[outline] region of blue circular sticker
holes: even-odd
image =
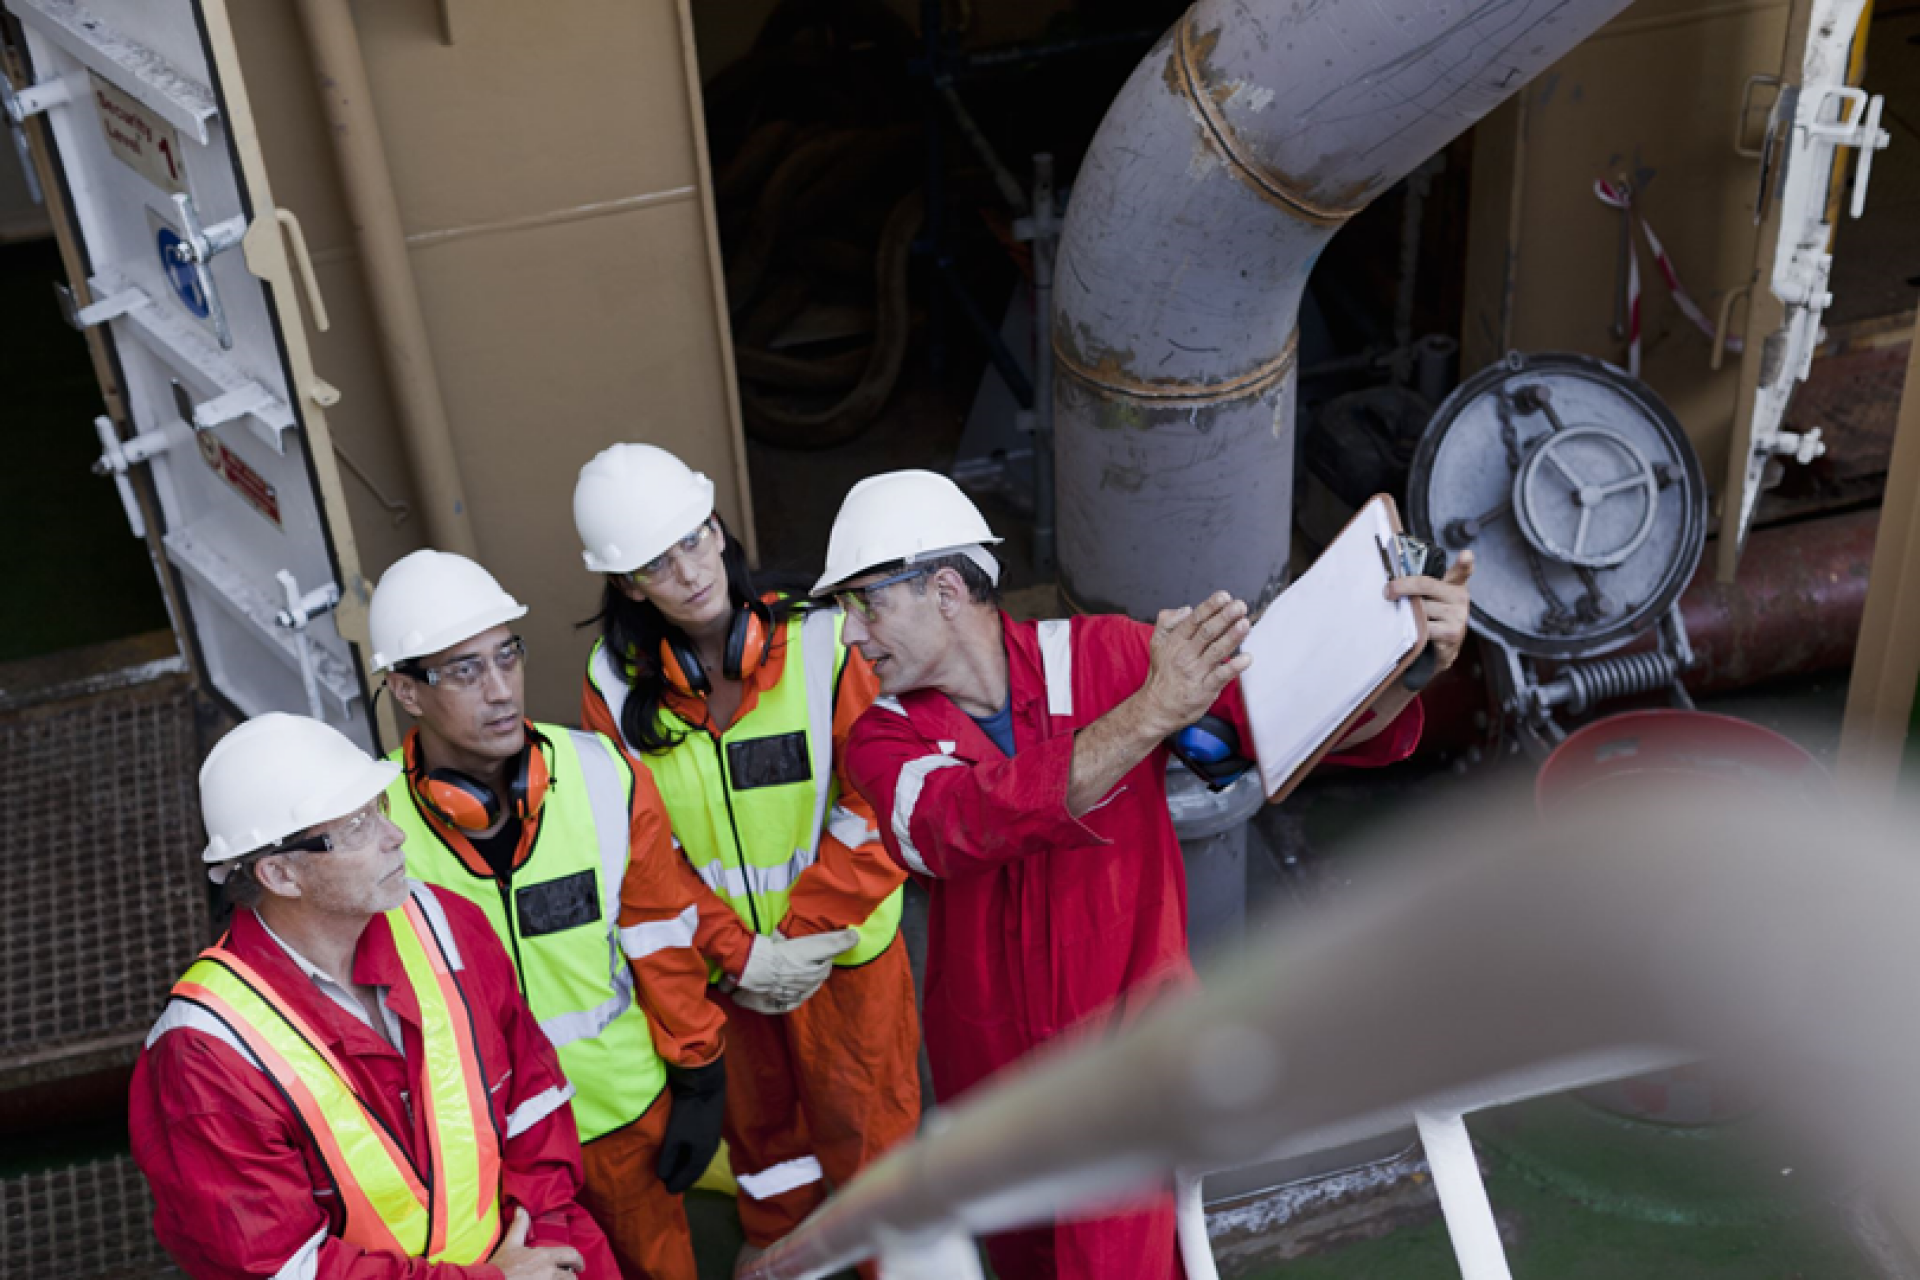
[[[187,243],[171,228],[163,227],[157,231],[156,240],[162,265],[176,295],[185,307],[198,318],[207,319],[210,315],[210,308],[191,262],[182,260],[177,251]]]

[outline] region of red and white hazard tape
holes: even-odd
[[[1686,290],[1668,253],[1650,225],[1634,208],[1632,187],[1616,185],[1601,177],[1594,182],[1594,193],[1599,200],[1637,223],[1643,232],[1673,301],[1685,317],[1712,342],[1716,336],[1716,327]],[[1627,297],[1628,372],[1636,377],[1640,374],[1642,337],[1641,290],[1638,254],[1629,236]],[[1737,353],[1744,349],[1740,337],[1729,335],[1723,340],[1726,350]]]

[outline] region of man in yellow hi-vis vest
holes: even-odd
[[[406,878],[402,834],[386,816],[385,789],[396,772],[317,720],[273,713],[248,721],[214,747],[199,775],[210,874],[236,908],[231,930],[178,981],[136,1067],[130,1095],[132,1149],[156,1199],[155,1232],[183,1270],[200,1280],[283,1275],[438,1280],[500,1275],[510,1280],[612,1280],[618,1273],[604,1235],[576,1201],[582,1166],[567,1085],[553,1051],[518,991],[510,962],[479,912],[455,897]]]
[[[681,1195],[709,1163],[719,1143],[724,1102],[723,1013],[705,999],[707,970],[694,946],[700,884],[673,849],[666,813],[652,779],[603,736],[530,721],[524,715],[525,646],[509,625],[527,612],[481,565],[456,554],[422,549],[399,560],[384,573],[370,601],[372,665],[417,726],[393,758],[405,771],[388,788],[394,819],[406,833],[410,873],[480,907],[512,956],[528,1003],[551,1040],[572,1088],[585,1168],[582,1202],[607,1234],[625,1280],[695,1280],[697,1271]]]

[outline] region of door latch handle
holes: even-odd
[[[220,346],[229,350],[233,345],[232,334],[209,267],[213,258],[240,243],[247,229],[245,216],[237,216],[209,227],[203,227],[191,195],[175,194],[172,199],[180,216],[185,233],[181,242],[172,247],[172,256],[177,264],[191,268],[198,288],[206,303]]]

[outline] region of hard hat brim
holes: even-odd
[[[426,656],[460,644],[492,628],[525,616],[529,608],[504,595],[502,600],[491,603],[489,607],[467,618],[445,626],[425,644],[413,646],[406,652],[391,654],[377,652],[372,655],[371,670],[377,672],[388,670],[399,663]]]
[[[698,484],[695,491],[687,501],[659,521],[660,528],[680,530],[650,539],[633,548],[622,547],[617,558],[605,557],[590,550],[583,552],[583,559],[589,571],[604,574],[622,574],[632,572],[665,552],[714,513],[714,484],[706,476],[695,473]]]
[[[321,815],[292,829],[273,836],[275,842],[285,839],[296,831],[351,814],[379,796],[402,772],[400,764],[386,759],[371,760],[331,794],[312,803],[312,810]],[[251,849],[235,853],[228,851],[223,843],[210,842],[203,850],[202,859],[208,866],[208,877],[214,884],[223,884],[233,863],[258,851]]]
[[[969,543],[911,552],[903,556],[880,560],[856,569],[837,573],[830,570],[819,579],[809,593],[815,600],[826,597],[854,578],[897,560],[908,564],[959,553],[970,547],[987,547],[1000,544],[1005,540],[999,537],[988,536]]]

